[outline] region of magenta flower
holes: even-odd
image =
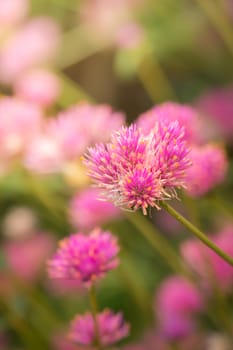
[[[121,313],[114,314],[113,312],[107,309],[97,315],[97,319],[99,330],[100,336],[100,340],[102,345],[107,346],[112,345],[119,341],[128,336],[129,332],[129,324],[125,322]],[[94,345],[96,340],[95,337],[95,330],[93,317],[89,312],[81,316],[76,316],[71,324],[70,337],[73,341],[78,343],[82,345],[88,345],[86,346]]]
[[[84,163],[88,169],[88,173],[97,187],[101,189],[103,199],[111,201],[117,206],[125,209],[134,210],[141,208],[146,215],[148,207],[159,207],[158,201],[166,198],[170,198],[176,196],[175,187],[183,187],[185,183],[185,175],[186,169],[191,165],[188,155],[189,149],[185,140],[183,129],[179,126],[178,122],[169,123],[156,123],[154,129],[146,137],[135,124],[128,127],[123,127],[120,131],[113,133],[110,143],[104,144],[97,144],[94,148],[89,148],[84,158]]]
[[[157,294],[155,308],[158,316],[161,333],[168,338],[171,339],[181,338],[191,333],[195,327],[195,323],[193,317],[196,313],[202,310],[203,306],[203,301],[201,293],[198,290],[192,283],[179,276],[172,276],[163,282]]]
[[[197,111],[189,105],[184,105],[173,102],[166,102],[162,104],[157,106],[139,116],[137,121],[137,125],[142,129],[142,132],[148,134],[155,126],[158,121],[163,122],[165,121],[170,122],[178,121],[180,125],[184,128],[184,135],[186,140],[190,143],[195,143],[200,141],[200,131],[201,127],[199,117]]]
[[[118,265],[118,260],[117,256],[119,249],[117,242],[117,239],[108,232],[104,232],[99,229],[96,229],[89,234],[91,235],[85,235],[81,233],[74,234],[60,242],[60,245],[55,255],[48,263],[48,271],[50,278],[59,279],[75,280],[80,283],[80,286],[83,285],[88,287],[97,280],[103,278],[107,272],[117,267]]]
[[[73,198],[70,204],[70,216],[72,224],[78,229],[83,230],[89,230],[115,219],[119,217],[120,211],[111,203],[106,202],[98,200],[100,196],[100,190],[93,188],[88,188],[77,194]]]
[[[227,157],[225,151],[221,146],[214,144],[207,144],[201,147],[194,147],[191,152],[190,155],[192,161],[192,165],[187,171],[187,191],[189,195],[194,197],[198,197],[207,193],[224,180],[228,167]]]

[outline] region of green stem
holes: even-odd
[[[165,259],[166,263],[170,265],[171,269],[177,273],[186,274],[187,276],[188,272],[179,256],[176,253],[164,237],[155,228],[147,219],[138,212],[131,213],[126,211],[125,210],[124,214],[127,219],[137,228],[146,239],[153,247],[156,251],[158,253]]]
[[[101,343],[101,339],[100,334],[97,317],[98,313],[97,301],[95,287],[93,286],[91,286],[89,290],[89,300],[91,311],[93,317],[95,330],[95,338],[96,346],[98,350],[102,350],[103,348],[102,344]]]
[[[200,240],[207,246],[211,249],[224,260],[228,263],[233,266],[233,258],[228,255],[223,251],[216,245],[211,241],[210,241],[206,235],[190,222],[185,218],[166,202],[161,200],[160,204],[164,209],[178,221],[190,231]]]

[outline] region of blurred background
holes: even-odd
[[[72,281],[52,281],[48,279],[46,263],[56,249],[58,240],[73,232],[88,231],[98,225],[110,230],[118,236],[121,248],[119,268],[108,275],[98,286],[99,309],[107,307],[123,312],[125,318],[131,325],[130,336],[118,346],[123,349],[190,350],[233,350],[233,271],[215,257],[209,261],[214,273],[214,284],[210,273],[204,274],[202,250],[197,245],[190,250],[185,246],[191,235],[163,212],[153,211],[148,218],[142,217],[145,230],[158,230],[178,256],[182,255],[188,266],[198,262],[200,280],[193,286],[184,285],[168,262],[156,252],[135,226],[117,209],[97,201],[80,159],[86,147],[100,141],[105,141],[123,122],[132,123],[140,114],[156,105],[169,101],[192,106],[202,124],[202,139],[223,146],[227,163],[227,169],[218,184],[198,195],[180,193],[181,201],[174,203],[177,209],[211,236],[233,256],[233,206],[232,199],[233,179],[233,4],[231,0],[0,0],[0,245],[0,350],[77,350],[82,348],[68,340],[67,330],[74,315],[88,310],[87,295]],[[172,299],[171,304],[183,304],[187,298],[189,318],[184,321],[174,313],[164,326],[161,315],[166,312],[158,298]],[[203,298],[195,308],[190,300],[198,290]],[[77,116],[77,123],[64,121]],[[221,167],[220,162],[216,162],[216,169]],[[198,178],[199,183],[208,179]]]

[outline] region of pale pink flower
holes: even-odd
[[[148,134],[155,126],[158,121],[164,121],[171,122],[178,121],[180,125],[184,128],[184,132],[186,140],[190,143],[195,143],[200,141],[200,126],[201,128],[198,112],[192,107],[188,105],[184,105],[173,102],[165,102],[164,104],[158,105],[154,107],[150,110],[140,115],[137,121],[137,125],[141,128],[144,133]]]
[[[81,284],[79,285],[88,287],[98,280],[103,278],[108,271],[115,269],[118,265],[118,260],[117,256],[119,249],[117,239],[108,232],[101,231],[100,229],[94,229],[88,236],[81,233],[74,234],[69,237],[62,240],[56,253],[48,263],[48,272],[51,279],[66,279],[75,280]]]
[[[24,19],[28,11],[28,9],[29,5],[28,0],[0,0],[0,20],[1,26],[0,30],[11,27],[17,24],[22,20]]]
[[[30,102],[46,107],[52,105],[57,99],[59,95],[60,91],[60,82],[58,77],[52,72],[41,69],[35,69],[24,73],[14,84],[14,91],[16,95]]]
[[[142,134],[140,129],[135,125],[128,127],[123,127],[119,131],[112,134],[111,142],[105,144],[101,143],[88,149],[84,157],[84,163],[87,167],[88,173],[97,187],[101,189],[103,199],[111,201],[117,206],[125,209],[136,210],[141,207],[145,215],[149,207],[155,207],[159,208],[159,200],[176,196],[175,188],[184,186],[186,169],[190,166],[190,161],[188,156],[189,150],[185,139],[183,130],[176,121],[169,123],[156,122],[155,128],[147,135]]]
[[[187,178],[187,192],[190,196],[194,197],[198,197],[205,194],[224,181],[228,169],[228,165],[227,156],[224,149],[220,145],[214,144],[207,144],[200,147],[193,147],[190,153],[190,157],[192,162],[192,166],[188,169],[186,174]]]
[[[4,158],[8,158],[16,156],[23,153],[30,142],[38,133],[40,129],[42,122],[42,113],[40,109],[36,106],[28,102],[18,99],[11,97],[5,97],[0,99],[0,155]]]
[[[186,261],[194,271],[196,271],[201,279],[203,285],[209,288],[217,286],[222,286],[220,287],[227,291],[230,291],[233,285],[233,268],[226,262],[222,259],[215,253],[207,247],[202,245],[199,241],[193,240],[188,240],[182,244],[181,248],[181,252]],[[233,257],[233,226],[227,226],[219,233],[212,238],[215,244],[229,255]]]
[[[0,50],[0,80],[4,83],[10,84],[27,70],[35,66],[46,63],[52,59],[53,59],[58,48],[59,38],[60,35],[57,23],[48,17],[39,17],[30,20],[8,38]]]
[[[99,330],[101,343],[105,346],[112,345],[119,341],[128,336],[129,332],[129,325],[125,322],[121,313],[117,313],[115,314],[111,311],[107,309],[97,315],[97,319]],[[77,315],[71,323],[70,339],[82,345],[90,346],[95,344],[96,337],[93,316],[89,312],[81,316]]]
[[[94,188],[88,188],[77,194],[73,198],[70,204],[70,216],[72,224],[77,228],[81,230],[88,230],[92,229],[97,226],[100,226],[106,223],[119,217],[120,211],[112,203],[101,201],[99,199],[101,195],[99,190]]]
[[[136,47],[142,42],[143,38],[143,30],[141,26],[137,23],[135,22],[128,22],[120,28],[119,28],[118,32],[116,36],[116,43],[118,47],[123,48],[130,49]]]
[[[36,281],[38,279],[39,275],[44,269],[45,262],[48,258],[54,249],[54,240],[52,236],[48,234],[43,233],[39,233],[22,240],[9,241],[3,246],[3,251],[5,255],[7,265],[10,272],[19,278],[31,283]]]

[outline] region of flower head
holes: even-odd
[[[198,197],[205,194],[223,181],[225,177],[227,171],[228,165],[226,154],[224,150],[221,146],[213,144],[207,144],[201,147],[193,147],[190,156],[192,160],[192,165],[187,171],[187,190],[188,194],[194,197]]]
[[[167,123],[157,122],[150,134],[145,136],[135,124],[128,127],[123,127],[119,131],[112,134],[111,142],[104,144],[97,144],[95,147],[89,148],[84,158],[84,163],[88,169],[88,173],[97,186],[102,190],[102,195],[103,199],[112,201],[117,206],[127,209],[134,210],[141,208],[146,215],[148,207],[158,207],[158,201],[165,198],[169,198],[174,195],[176,186],[180,187],[184,186],[185,180],[185,171],[190,165],[190,161],[188,155],[189,149],[185,140],[183,130],[177,122]]]
[[[106,202],[98,200],[100,196],[100,190],[93,188],[88,188],[79,193],[75,195],[70,204],[70,216],[72,224],[77,228],[83,230],[89,230],[94,228],[114,219],[115,218],[119,217],[120,211],[111,203]]]
[[[104,277],[107,272],[117,267],[118,263],[117,252],[118,254],[119,249],[116,238],[112,236],[109,232],[102,232],[99,228],[90,233],[90,235],[85,235],[81,233],[74,234],[60,242],[59,248],[53,258],[48,263],[48,271],[51,278],[57,278],[75,280],[80,282],[80,284],[88,287],[95,281]]]
[[[121,313],[114,314],[111,310],[105,310],[97,315],[97,320],[98,324],[101,343],[105,346],[113,345],[114,344],[127,336],[129,332],[129,325],[125,322]],[[70,337],[73,341],[83,345],[95,345],[95,329],[93,317],[90,313],[83,314],[85,315],[75,317],[71,324]]]

